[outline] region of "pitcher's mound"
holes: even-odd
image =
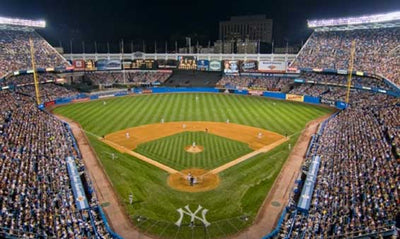
[[[202,146],[197,145],[195,146],[189,145],[191,146],[186,146],[185,149],[186,152],[191,153],[199,153],[203,151],[204,147]]]
[[[194,169],[186,169],[181,171],[180,173],[170,174],[168,178],[168,185],[176,190],[188,192],[202,192],[212,190],[216,188],[219,184],[220,180],[218,175],[209,173],[210,174],[206,174],[208,171],[204,169],[192,168]],[[190,184],[190,174],[194,179],[193,187]]]

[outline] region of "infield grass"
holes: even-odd
[[[103,106],[103,101],[96,101],[63,106],[55,109],[55,113],[61,114],[80,123],[88,133],[89,139],[119,196],[122,203],[136,226],[143,232],[153,234],[163,238],[217,238],[234,234],[250,225],[253,221],[261,205],[274,182],[290,152],[288,144],[294,145],[304,126],[311,120],[332,112],[330,109],[309,105],[283,101],[276,101],[265,98],[222,94],[167,94],[163,95],[148,95],[108,99],[107,104]],[[283,135],[287,134],[291,136],[290,140],[280,145],[267,153],[258,155],[220,173],[221,184],[215,189],[207,192],[191,193],[176,191],[167,185],[167,173],[155,167],[126,154],[121,154],[111,147],[98,140],[92,135],[103,135],[127,128],[145,124],[158,123],[163,118],[167,121],[215,121],[224,122],[227,118],[232,122],[261,128],[276,132]],[[208,209],[207,218],[212,224],[206,230],[201,226],[191,229],[187,226],[179,228],[173,224],[180,216],[175,210],[189,204],[192,210],[196,209],[199,204]],[[194,160],[179,163],[181,169],[196,165]],[[127,198],[131,192],[134,196],[134,203],[130,205]],[[216,153],[222,155],[224,146],[218,147]],[[116,160],[111,159],[110,152],[119,156]],[[166,148],[160,147],[153,152],[160,150],[164,152]],[[248,221],[242,220],[244,215],[248,216]],[[151,147],[151,143],[142,147]],[[187,217],[184,222],[188,224]],[[142,220],[137,220],[140,215]],[[198,95],[199,101],[195,100]],[[147,148],[150,152],[154,150]]]
[[[155,140],[150,142],[139,145],[134,151],[173,168],[179,170],[190,168],[201,168],[210,170],[237,158],[252,151],[247,144],[233,140],[208,133],[202,132],[186,132],[174,135]],[[192,145],[193,142],[205,148],[199,153],[190,153],[185,151],[185,147]]]

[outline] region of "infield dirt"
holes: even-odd
[[[207,170],[201,169],[193,168],[191,169],[186,169],[181,171],[181,173],[170,174],[168,178],[168,185],[176,190],[188,192],[197,192],[208,191],[214,189],[219,186],[220,180],[218,174],[207,174]],[[192,186],[191,186],[187,177],[189,173],[196,178],[196,183]]]
[[[202,152],[204,148],[205,147],[197,145],[195,146],[190,145],[188,146],[187,146],[184,148],[186,152],[190,153],[194,153],[194,154]]]
[[[227,138],[248,144],[251,149],[258,150],[285,137],[277,133],[254,127],[232,123],[199,121],[190,121],[188,122],[172,122],[144,125],[126,129],[111,133],[104,136],[105,140],[128,149],[133,150],[140,144],[152,141],[161,138],[188,131],[201,131]]]

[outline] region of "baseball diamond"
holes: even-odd
[[[293,102],[279,101],[258,97],[223,94],[189,93],[187,94],[172,94],[146,95],[107,99],[104,105],[103,100],[67,105],[55,108],[53,112],[69,118],[79,123],[86,134],[118,196],[119,200],[135,226],[143,233],[159,236],[163,238],[187,238],[190,233],[190,238],[215,238],[235,234],[249,226],[256,220],[258,212],[290,152],[288,145],[295,145],[303,129],[309,121],[331,113],[332,109]],[[211,223],[206,232],[199,226],[192,228],[183,226],[179,228],[174,224],[178,216],[176,210],[186,205],[196,208],[200,201],[202,206],[208,209],[207,220]],[[197,154],[191,154],[185,151],[185,147],[192,146],[193,142],[204,149]],[[192,187],[186,178],[189,172],[196,178],[196,182]],[[118,159],[112,159],[108,153],[116,154]],[[129,195],[133,195],[133,203],[129,204]],[[184,220],[182,225],[190,223]]]

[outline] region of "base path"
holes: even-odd
[[[110,180],[109,179],[95,153],[92,149],[86,136],[79,124],[67,118],[57,115],[56,117],[66,122],[70,125],[73,134],[77,141],[79,149],[82,155],[83,161],[90,178],[94,186],[97,198],[100,204],[106,203],[110,205],[103,207],[109,223],[114,231],[125,239],[152,239],[152,238],[138,231],[134,226],[126,213],[126,211],[120,203],[119,203],[117,195]]]
[[[210,171],[206,174],[217,174],[223,171],[240,163],[257,155],[261,153],[265,153],[271,150],[281,144],[289,140],[289,138],[283,138],[279,140],[274,142],[275,143],[270,144],[259,149],[248,154],[242,156],[225,164]]]
[[[175,174],[180,172],[179,171],[160,163],[145,156],[128,149],[123,146],[117,144],[112,141],[104,139],[100,139],[99,137],[99,141],[100,140],[107,144],[116,149],[122,153],[125,153],[130,155],[143,161],[153,165],[171,174]]]
[[[273,149],[283,143],[289,140],[289,138],[283,138],[273,143],[263,147],[248,154],[242,156],[223,165],[209,171],[202,169],[186,169],[178,173],[171,174],[168,179],[168,185],[173,188],[180,191],[191,192],[200,192],[212,190],[216,188],[219,184],[220,180],[218,174],[227,169],[232,167],[261,153],[265,153]],[[188,181],[186,177],[189,172],[195,176],[199,180],[198,184],[192,186],[188,185]],[[191,145],[187,147],[192,147]]]

